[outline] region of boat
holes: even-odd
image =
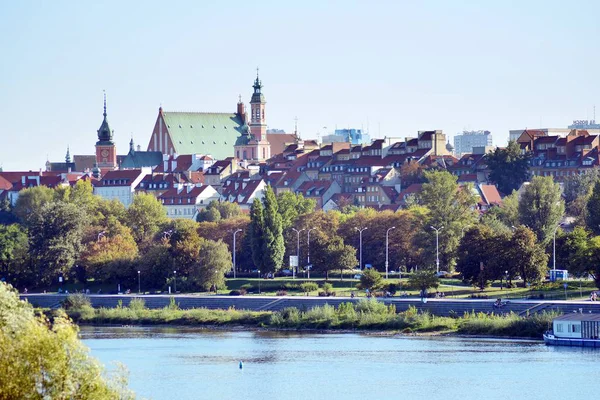
[[[553,320],[553,329],[544,333],[543,336],[544,342],[548,345],[570,346],[579,347],[596,347],[600,348],[600,314],[593,314],[573,313],[563,315]]]

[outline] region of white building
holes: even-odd
[[[454,152],[457,157],[459,157],[464,154],[468,154],[472,153],[474,147],[488,147],[492,146],[492,136],[490,132],[491,131],[483,130],[477,131],[464,131],[460,134],[454,136]]]
[[[199,209],[207,206],[212,200],[219,200],[219,194],[211,185],[194,184],[179,184],[174,187],[161,194],[158,198],[167,211],[167,216],[171,218],[182,218],[193,219]]]
[[[112,170],[107,172],[94,186],[94,193],[104,199],[109,200],[115,199],[120,201],[125,207],[129,207],[133,201],[135,194],[135,189],[144,177],[152,172],[151,168],[146,168],[126,170]]]

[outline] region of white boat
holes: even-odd
[[[589,314],[573,313],[563,315],[553,320],[553,329],[544,333],[543,338],[547,345],[573,346],[580,347],[600,347],[600,314]]]

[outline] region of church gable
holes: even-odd
[[[161,151],[166,154],[209,154],[218,159],[222,159],[233,155],[233,147],[242,137],[242,118],[234,113],[206,113],[184,112],[165,112],[161,110],[148,149],[152,151]]]

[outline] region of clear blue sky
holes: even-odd
[[[93,154],[96,134],[102,119],[102,89],[107,90],[109,118],[120,154],[126,153],[131,135],[146,149],[160,104],[171,111],[235,111],[238,94],[248,103],[257,65],[260,69],[266,95],[268,127],[293,130],[295,115],[304,138],[340,127],[369,127],[372,136],[406,137],[426,129],[443,129],[450,137],[464,128],[492,130],[496,144],[506,143],[509,128],[565,127],[574,119],[592,118],[592,106],[597,103],[600,116],[600,21],[600,2],[596,1],[344,1],[335,2],[311,1],[168,1],[23,1],[0,2],[0,113],[1,127],[0,163],[5,170],[40,169],[46,160],[61,161],[69,144],[72,154]]]

